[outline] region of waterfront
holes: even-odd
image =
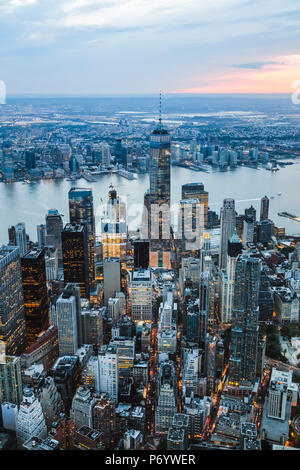
[[[102,210],[102,201],[106,203],[110,182],[115,186],[119,194],[127,199],[129,230],[138,228],[141,219],[140,206],[143,202],[143,196],[149,185],[149,174],[140,174],[136,180],[130,181],[116,174],[95,176],[98,181],[90,183],[83,179],[73,181],[63,180],[44,180],[30,184],[22,183],[0,184],[0,206],[1,210],[0,243],[7,243],[8,237],[7,231],[8,227],[22,221],[26,223],[26,230],[32,240],[37,241],[36,226],[45,222],[45,215],[49,208],[57,208],[64,216],[64,223],[68,222],[68,191],[73,186],[92,187],[93,193],[97,232],[99,236],[99,223]],[[300,234],[299,223],[289,219],[278,216],[278,212],[286,211],[299,216],[300,212],[299,200],[300,162],[296,161],[293,165],[288,166],[275,173],[261,169],[245,167],[239,167],[229,171],[195,172],[181,167],[172,167],[172,204],[177,204],[181,196],[181,185],[190,182],[203,182],[206,190],[209,191],[209,207],[218,213],[224,197],[231,197],[235,199],[237,212],[241,213],[252,204],[256,208],[259,219],[260,198],[265,195],[275,198],[270,200],[270,217],[278,227],[286,227],[287,234]]]

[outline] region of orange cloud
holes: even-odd
[[[249,69],[237,72],[229,75],[225,75],[215,78],[210,81],[206,78],[205,83],[202,83],[192,88],[178,91],[178,93],[287,93],[291,92],[293,88],[293,84],[296,80],[300,80],[300,55],[291,55],[274,58],[270,64],[264,65],[258,70]]]

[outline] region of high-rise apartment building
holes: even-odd
[[[236,230],[235,230],[228,244],[227,257],[227,263],[226,270],[222,270],[220,274],[221,274],[221,318],[223,323],[230,323],[232,319],[232,315],[233,301],[234,290],[235,272],[236,262],[238,255],[242,253],[242,244],[237,234]]]
[[[219,269],[226,269],[227,259],[227,252],[228,242],[232,236],[236,226],[236,222],[235,203],[233,199],[225,199],[223,202],[223,206],[221,209],[221,238],[220,242],[219,263]]]
[[[117,401],[118,399],[118,385],[119,379],[118,356],[117,345],[103,345],[100,349],[98,359],[99,357],[100,381],[100,392],[105,393],[111,398]]]

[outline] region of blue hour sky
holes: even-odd
[[[164,92],[246,93],[256,92],[291,92],[293,83],[300,78],[300,0],[295,0],[0,0],[0,79],[5,81],[8,93],[81,94],[157,93],[161,88]]]

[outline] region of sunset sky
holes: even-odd
[[[300,0],[91,0],[0,0],[0,80],[5,81],[8,94],[38,93],[51,94],[90,94],[155,93],[161,89],[165,92],[206,93],[292,93],[296,81],[300,79]]]

